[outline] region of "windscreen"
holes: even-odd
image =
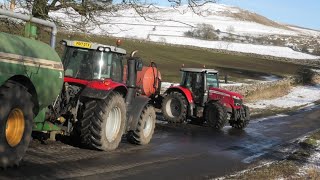
[[[67,47],[65,54],[64,60],[65,76],[70,77],[81,79],[89,80],[96,79],[111,79],[118,82],[122,82],[122,77],[123,67],[122,62],[123,56],[119,54],[110,52],[102,52],[95,50],[87,49],[83,49],[72,47]]]

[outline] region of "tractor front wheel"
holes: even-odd
[[[213,103],[209,103],[205,108],[204,116],[206,121],[209,126],[215,129],[219,130],[223,128],[227,122],[227,112],[225,107],[219,102],[211,102]]]
[[[107,151],[113,150],[117,148],[121,140],[122,136],[124,132],[126,121],[126,106],[123,98],[120,94],[116,93],[111,93],[106,99],[102,100],[89,101],[85,104],[85,108],[82,119],[80,123],[81,125],[80,134],[82,142],[86,145],[100,150]]]
[[[34,117],[33,110],[34,105],[31,99],[31,95],[24,86],[12,81],[9,81],[0,87],[0,154],[0,167],[4,168],[13,166],[19,164],[25,153],[29,145],[31,138],[33,118]]]
[[[127,139],[130,143],[134,144],[143,145],[148,144],[151,140],[154,132],[156,120],[156,114],[153,106],[147,105],[142,112],[138,121],[138,123],[137,127],[135,131],[129,131],[127,135]]]
[[[231,120],[230,123],[231,126],[236,129],[243,129],[249,124],[250,118],[250,111],[248,106],[243,105],[241,108],[241,109],[238,110],[239,112],[238,118],[235,120]]]
[[[181,123],[185,121],[187,117],[187,110],[188,104],[186,99],[181,93],[177,92],[171,92],[164,98],[162,106],[162,110],[164,118],[169,122],[174,123]]]

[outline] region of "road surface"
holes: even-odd
[[[136,146],[125,142],[121,143],[120,148],[112,152],[105,152],[83,149],[65,144],[61,142],[51,142],[46,145],[33,141],[20,167],[4,170],[0,170],[0,179],[154,179],[205,179],[217,177],[232,173],[236,171],[242,170],[256,162],[263,156],[268,159],[268,155],[278,146],[299,137],[320,127],[320,107],[314,107],[314,108],[306,110],[283,117],[276,117],[264,120],[256,120],[251,122],[245,131],[240,131],[234,130],[229,127],[224,128],[222,132],[216,132],[209,128],[200,126],[187,124],[180,126],[168,124],[159,124],[151,144],[144,146]],[[269,156],[269,160],[273,160],[274,156]]]

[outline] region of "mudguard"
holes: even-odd
[[[135,98],[130,106],[129,108],[128,106],[128,120],[127,131],[134,130],[136,130],[139,119],[142,112],[144,108],[148,103],[150,100],[150,98],[143,96],[139,96]]]
[[[166,90],[165,94],[168,94],[174,91],[180,92],[180,93],[184,95],[189,103],[194,103],[192,93],[189,89],[181,86],[172,86],[170,87]]]
[[[107,97],[110,93],[112,91],[108,90],[110,91],[96,89],[90,88],[88,87],[84,89],[81,93],[81,97],[85,97],[95,99],[103,99],[107,98]]]
[[[172,92],[177,92],[181,93],[185,97],[188,102],[188,113],[189,115],[193,115],[193,110],[195,107],[195,105],[193,99],[192,92],[187,88],[180,86],[173,86],[169,87],[166,91],[165,94],[168,94]]]

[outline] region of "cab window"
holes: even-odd
[[[211,87],[219,87],[218,76],[217,74],[207,74],[206,78],[207,82],[207,86],[210,88]]]

